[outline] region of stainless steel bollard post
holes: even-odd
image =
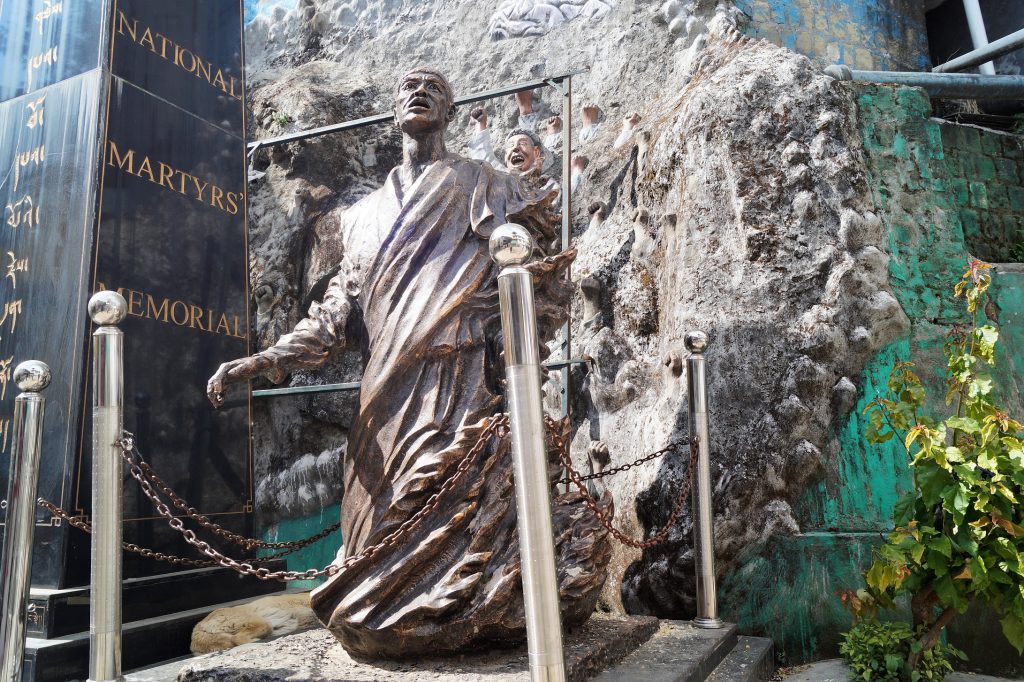
[[[498,280],[504,343],[511,440],[515,479],[530,673],[532,682],[562,682],[566,679],[554,547],[541,388],[541,371],[532,276],[523,266],[533,253],[533,241],[527,230],[520,225],[506,224],[495,229],[489,241],[491,258],[502,268]]]
[[[707,395],[704,352],[708,344],[708,337],[703,331],[691,331],[685,335],[685,346],[691,352],[687,362],[689,409],[689,428],[691,447],[699,447],[696,471],[691,473],[696,581],[697,616],[693,621],[695,626],[706,629],[721,628],[723,623],[718,614],[715,571],[712,496],[711,487]]]
[[[102,291],[90,298],[88,308],[91,319],[97,326],[93,334],[93,369],[92,528],[90,606],[90,655],[89,682],[104,682],[121,680],[121,616],[123,487],[121,450],[116,443],[123,431],[123,334],[116,326],[126,317],[127,305],[122,296],[113,291]]]
[[[23,662],[26,632],[27,606],[31,571],[36,502],[45,400],[41,393],[51,382],[50,368],[43,362],[30,360],[19,364],[14,370],[13,380],[22,392],[15,400],[6,528],[0,565],[0,585],[3,591],[0,627],[0,644],[2,651],[0,662],[0,682],[20,682]]]

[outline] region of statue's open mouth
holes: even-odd
[[[509,162],[515,166],[519,166],[524,163],[526,159],[524,155],[518,152],[512,152],[509,157]]]
[[[430,110],[430,102],[426,97],[418,96],[412,98],[409,102],[407,109],[410,111],[421,112]]]

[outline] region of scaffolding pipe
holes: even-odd
[[[27,623],[27,607],[31,569],[43,417],[45,404],[41,391],[49,385],[51,378],[50,368],[43,362],[30,360],[19,364],[14,370],[13,379],[22,393],[15,398],[9,484],[7,495],[7,525],[0,562],[0,586],[2,590],[2,608],[0,612],[0,644],[2,651],[0,662],[0,682],[21,682]]]
[[[852,70],[843,65],[833,65],[824,70],[827,74],[839,80],[851,80],[884,84],[892,84],[923,88],[930,97],[951,99],[998,100],[1024,99],[1024,76],[947,73],[870,71]]]
[[[1024,47],[1024,28],[990,43],[985,47],[974,50],[937,66],[931,70],[935,73],[951,73],[973,67]]]
[[[963,0],[963,4],[974,48],[978,50],[985,48],[989,43],[983,17],[978,0]],[[995,68],[993,63],[990,61],[979,65],[979,72],[984,75],[995,75]]]

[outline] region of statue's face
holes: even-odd
[[[517,135],[508,140],[505,161],[506,168],[510,171],[522,173],[530,170],[539,164],[541,150],[527,135]]]
[[[395,102],[395,111],[396,121],[402,132],[411,133],[443,129],[455,118],[455,110],[446,84],[435,74],[419,72],[411,72],[404,77],[399,86]]]

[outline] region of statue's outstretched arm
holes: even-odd
[[[317,367],[323,363],[332,351],[342,348],[345,342],[344,331],[351,308],[351,301],[346,291],[342,272],[330,280],[323,301],[311,305],[306,318],[299,322],[292,332],[282,337],[271,347],[257,354],[223,363],[207,384],[207,397],[216,408],[224,403],[224,390],[227,385],[265,375],[274,383],[279,383],[294,369]]]

